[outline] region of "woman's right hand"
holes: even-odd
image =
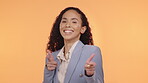
[[[51,71],[56,69],[57,65],[57,63],[54,59],[54,57],[49,50],[48,52],[47,50],[47,56],[46,57],[48,60],[47,65],[46,63],[47,69]]]

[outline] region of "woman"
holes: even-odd
[[[102,64],[102,59],[100,50],[97,46],[93,46],[93,41],[90,26],[89,28],[89,24],[85,15],[80,9],[73,7],[68,7],[62,11],[56,19],[54,24],[53,25],[47,46],[47,50],[46,65],[44,71],[44,78],[43,83],[104,83],[103,71]]]

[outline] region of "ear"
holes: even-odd
[[[86,30],[86,26],[83,26],[81,29],[81,34],[83,34]]]

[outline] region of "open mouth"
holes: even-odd
[[[75,32],[72,30],[65,30],[62,32],[68,33]]]

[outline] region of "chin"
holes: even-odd
[[[73,40],[74,39],[68,38],[64,38],[64,40],[69,41]]]

